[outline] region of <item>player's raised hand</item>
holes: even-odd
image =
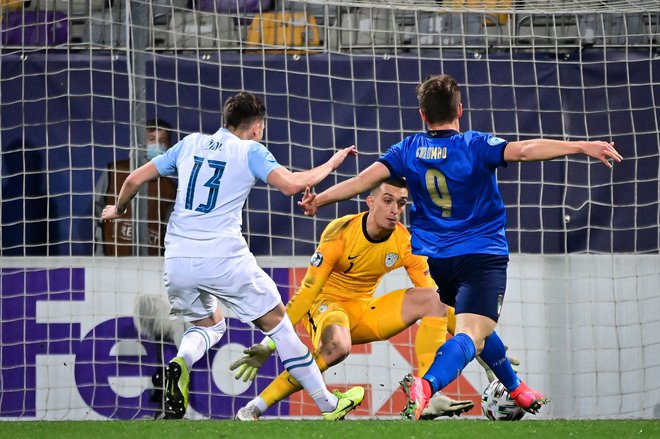
[[[596,141],[592,141],[583,143],[583,153],[599,160],[608,167],[612,169],[612,164],[610,160],[613,160],[617,162],[622,162],[623,158],[619,152],[614,147],[614,142]]]
[[[304,215],[309,216],[314,216],[318,209],[316,202],[316,193],[312,192],[310,187],[307,186],[304,193],[302,200],[297,202],[298,206],[303,210]]]
[[[358,152],[354,144],[350,146],[342,149],[336,152],[333,156],[329,161],[332,165],[333,170],[337,169],[349,155],[356,156]]]
[[[234,375],[236,380],[242,379],[245,382],[254,380],[258,371],[263,365],[270,355],[271,355],[272,351],[269,347],[262,344],[255,344],[243,351],[245,355],[230,365],[230,370],[235,371]]]
[[[103,210],[101,215],[101,219],[104,221],[110,221],[114,219],[119,218],[121,215],[117,212],[116,205],[106,205],[106,206]]]

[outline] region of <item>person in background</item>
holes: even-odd
[[[164,239],[166,231],[166,224],[173,206],[176,194],[176,182],[171,177],[150,182],[146,186],[146,223],[147,241],[145,250],[141,253],[137,248],[145,245],[135,242],[136,225],[132,218],[132,211],[130,206],[125,218],[112,223],[99,221],[96,236],[96,254],[111,256],[130,256],[140,254],[158,256],[164,253]],[[115,200],[123,183],[130,173],[130,160],[126,159],[110,163],[95,186],[95,218],[99,218],[104,207]],[[146,147],[139,163],[141,165],[166,152],[172,145],[172,126],[163,119],[153,119],[146,122]]]

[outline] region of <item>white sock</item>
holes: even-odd
[[[177,356],[183,358],[189,370],[191,369],[193,364],[203,357],[206,352],[213,346],[219,342],[226,330],[226,324],[224,318],[218,323],[211,327],[206,327],[194,326],[185,331],[178,349]]]
[[[332,411],[336,408],[338,400],[335,395],[329,392],[324,382],[320,371],[309,351],[306,346],[302,343],[296,334],[289,318],[286,314],[283,319],[272,331],[264,334],[270,337],[274,341],[279,356],[283,364],[292,377],[300,383],[315,401],[321,412],[328,412]]]
[[[255,410],[256,411],[258,416],[262,415],[268,408],[263,398],[259,396],[256,396],[255,398],[251,400],[248,404],[254,406]]]

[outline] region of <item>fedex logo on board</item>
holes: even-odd
[[[159,403],[151,398],[153,387],[151,378],[163,363],[176,355],[174,342],[146,338],[138,334],[132,317],[138,292],[160,281],[162,275],[157,271],[129,270],[124,266],[117,273],[113,263],[110,270],[95,268],[0,268],[0,364],[0,418],[72,419],[126,419],[149,418],[159,411]],[[233,318],[227,318],[228,330],[221,342],[194,366],[191,377],[188,416],[195,418],[232,418],[235,412],[269,384],[283,369],[276,355],[270,357],[253,383],[237,382],[229,370],[229,364],[242,355],[243,349],[261,339],[261,333]],[[398,391],[398,380],[412,369],[414,350],[411,342],[414,338],[414,327],[403,332],[389,341],[354,347],[348,359],[323,374],[330,389],[359,384],[367,387],[368,395],[354,416],[395,416],[405,402],[402,392]],[[266,415],[318,416],[318,410],[305,392],[299,392],[267,410]],[[275,268],[266,270],[280,288],[280,294],[287,299],[304,274],[304,269]],[[302,338],[311,346],[308,335],[301,333]]]
[[[133,419],[151,417],[159,410],[159,403],[151,401],[151,378],[164,358],[169,359],[177,354],[174,343],[145,339],[138,334],[131,316],[113,316],[113,311],[102,306],[92,318],[72,311],[86,302],[89,309],[94,309],[94,300],[85,294],[85,268],[34,269],[30,268],[1,268],[0,273],[0,309],[2,317],[0,323],[0,417],[49,417],[46,412],[66,409],[70,411],[83,404],[82,413],[93,411],[98,418]],[[190,412],[206,417],[222,418],[233,417],[236,410],[256,395],[256,388],[264,389],[271,379],[258,377],[252,384],[234,380],[228,369],[228,364],[258,337],[251,328],[235,319],[228,319],[228,330],[223,340],[196,364],[191,376]],[[280,372],[276,356],[272,356],[264,366],[263,375],[272,377]],[[288,401],[273,408],[288,414]],[[59,394],[66,400],[56,401]],[[44,400],[53,407],[44,406]]]

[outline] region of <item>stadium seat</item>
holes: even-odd
[[[109,1],[105,0],[30,0],[27,4],[26,8],[31,10],[50,11],[59,11],[67,14],[71,16],[76,16],[89,15],[90,11],[99,11],[105,9],[106,5]]]
[[[173,14],[188,11],[189,0],[154,0],[150,3],[149,12],[149,22],[151,23],[149,40],[152,47],[163,47],[168,45],[168,33]]]
[[[69,42],[74,43],[80,43],[84,40],[86,22],[90,14],[104,10],[108,0],[29,0],[26,4],[26,9],[37,11],[57,11],[68,15],[69,36]]]
[[[528,44],[535,47],[563,47],[580,45],[581,41],[578,24],[578,14],[572,14],[561,13],[553,14],[540,14],[528,14],[519,18],[516,24],[516,42],[523,45]]]
[[[579,28],[583,44],[629,45],[648,44],[652,38],[653,14],[645,14],[641,13],[605,13],[583,14],[579,17]],[[656,16],[656,27],[657,25],[657,13]]]
[[[319,29],[314,16],[308,15],[303,12],[293,12],[279,11],[277,12],[268,12],[256,15],[252,21],[247,34],[246,45],[248,49],[256,49],[275,50],[292,49],[299,52],[303,52],[309,48],[320,46]]]
[[[229,13],[256,14],[270,11],[274,5],[274,0],[194,0],[195,9],[206,12]]]
[[[126,47],[126,34],[124,24],[124,7],[120,2],[116,2],[120,5],[113,6],[99,11],[93,11],[87,19],[83,37],[83,42],[106,47]]]
[[[25,0],[0,0],[0,15],[10,11],[21,9],[23,8],[25,4]]]
[[[479,13],[451,12],[453,13],[430,13],[420,14],[420,33],[425,34],[420,39],[420,45],[445,46],[468,45],[483,45],[486,43],[484,23],[484,15]]]
[[[1,36],[2,46],[30,46],[34,47],[51,46],[59,45],[68,43],[68,20],[66,14],[59,12],[53,11],[14,10],[7,13],[2,17]]]
[[[393,11],[388,9],[376,8],[350,8],[344,9],[340,15],[339,27],[340,31],[339,38],[339,44],[341,48],[346,48],[353,51],[367,50],[372,51],[372,47],[376,50],[385,50],[390,51],[397,41],[396,39],[398,35],[395,17]]]
[[[193,11],[186,12],[173,12],[171,19],[170,26],[168,30],[168,47],[175,49],[205,49],[217,47],[233,47],[237,45],[237,34],[236,25],[234,21],[234,16],[220,13],[208,13]]]

